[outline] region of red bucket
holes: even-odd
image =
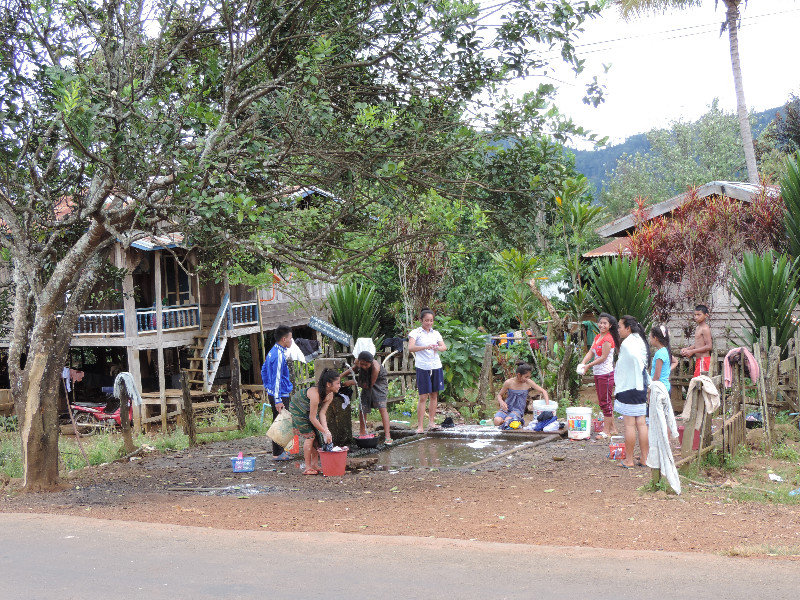
[[[324,476],[343,476],[345,473],[348,451],[346,446],[342,451],[336,452],[331,452],[319,451],[320,459],[322,470]]]

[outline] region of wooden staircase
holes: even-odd
[[[228,338],[227,334],[230,327],[228,312],[230,303],[228,294],[223,299],[214,322],[207,335],[194,337],[194,344],[188,348],[193,352],[189,360],[190,365],[188,370],[190,389],[195,390],[210,391],[219,368]]]

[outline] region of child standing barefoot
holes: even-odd
[[[409,333],[409,351],[415,353],[415,361],[417,385],[419,396],[417,411],[418,421],[417,433],[422,433],[424,429],[424,419],[426,408],[426,402],[430,397],[430,402],[428,406],[429,420],[429,430],[437,430],[441,428],[435,423],[438,395],[444,388],[442,365],[439,353],[448,349],[440,333],[433,329],[435,313],[428,309],[422,309],[420,317],[422,325]]]

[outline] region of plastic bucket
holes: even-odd
[[[348,452],[346,448],[338,452],[331,452],[319,451],[320,459],[322,470],[324,476],[342,476],[345,474],[345,470]]]
[[[558,403],[553,401],[548,403],[544,400],[534,400],[532,405],[533,421],[537,421],[540,413],[547,411],[552,411],[555,417],[558,407]]]
[[[566,410],[568,435],[568,439],[579,440],[590,438],[591,434],[592,409],[585,407],[569,407]]]

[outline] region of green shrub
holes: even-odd
[[[797,308],[800,297],[797,290],[798,278],[796,271],[796,261],[792,261],[785,255],[775,254],[771,249],[760,255],[750,252],[745,253],[741,264],[732,270],[733,285],[732,292],[739,303],[739,309],[744,311],[748,326],[744,333],[745,342],[751,344],[758,339],[761,327],[775,328],[777,339],[770,341],[771,345],[778,345],[783,349],[798,328],[792,321],[792,313]]]
[[[377,307],[378,301],[378,296],[374,287],[353,282],[335,287],[328,296],[328,301],[331,308],[333,324],[352,336],[354,340],[360,337],[374,338],[378,332],[379,324]]]
[[[800,168],[795,157],[789,157],[786,162],[787,171],[780,180],[781,195],[785,201],[786,211],[784,215],[784,223],[786,235],[788,243],[788,249],[791,256],[796,259],[800,256]]]
[[[467,389],[475,387],[480,374],[485,346],[487,342],[487,336],[475,328],[471,327],[456,319],[437,316],[436,321],[436,328],[441,334],[448,348],[446,352],[440,353],[444,369],[445,389],[442,395],[443,399],[459,400],[464,398]]]
[[[623,257],[610,260],[600,261],[594,268],[592,276],[591,303],[598,312],[605,312],[619,318],[625,315],[630,315],[637,319],[647,332],[650,327],[653,318],[654,306],[651,289],[647,281],[648,272],[647,263],[639,263],[638,258],[631,259]]]

